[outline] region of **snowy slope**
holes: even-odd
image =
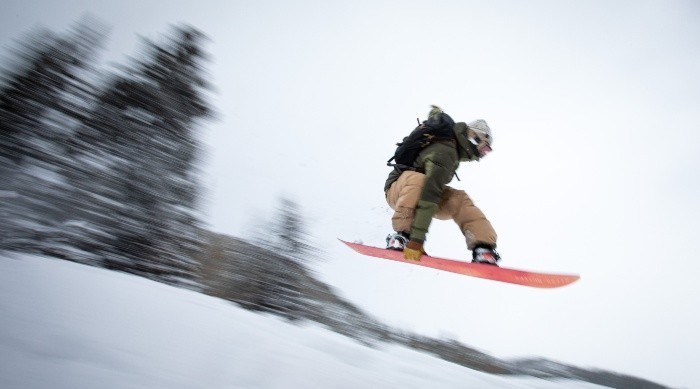
[[[406,348],[388,345],[381,348],[371,348],[313,324],[295,325],[275,317],[249,312],[223,300],[168,286],[137,277],[59,260],[27,256],[2,256],[0,260],[0,388],[333,388],[526,388],[545,389],[556,388],[593,389],[601,386],[575,381],[551,382],[533,378],[495,376],[471,370]]]

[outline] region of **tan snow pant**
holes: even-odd
[[[433,217],[442,220],[454,220],[465,237],[468,249],[472,250],[477,244],[486,244],[496,247],[497,235],[491,224],[480,209],[476,207],[470,198],[463,190],[459,190],[446,186],[443,192],[441,200],[438,206],[438,211]],[[393,183],[386,193],[386,199],[390,207],[395,211],[392,217],[392,225],[395,231],[410,231],[413,223],[416,205],[419,199],[425,179],[425,174],[411,171],[404,171],[398,180]]]

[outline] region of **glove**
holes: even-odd
[[[410,240],[403,250],[403,257],[408,260],[420,261],[420,258],[425,252],[423,248],[423,243],[418,242],[413,240]]]

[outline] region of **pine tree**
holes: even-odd
[[[148,42],[146,52],[135,65],[105,82],[91,67],[105,31],[94,24],[83,23],[70,34],[61,37],[46,31],[25,42],[21,52],[22,63],[4,77],[0,92],[0,198],[0,217],[0,249],[47,253],[77,261],[119,269],[173,283],[194,285],[197,263],[194,259],[201,247],[197,208],[199,199],[198,164],[201,152],[197,139],[198,121],[212,115],[203,95],[207,87],[201,63],[206,54],[200,49],[204,36],[190,27],[178,28],[165,43]]]
[[[290,258],[302,264],[308,263],[315,259],[316,249],[310,242],[310,236],[307,230],[306,221],[297,202],[287,197],[280,198],[273,217],[270,223],[269,234],[265,234],[266,240],[266,244],[282,255]]]
[[[200,62],[205,56],[200,47],[204,35],[191,28],[184,27],[176,30],[171,40],[163,44],[149,42],[143,59],[125,73],[117,76],[97,98],[96,109],[75,138],[74,156],[92,168],[84,173],[91,179],[77,176],[72,180],[80,190],[78,196],[90,202],[82,214],[95,227],[92,239],[108,249],[105,266],[175,283],[194,283],[197,264],[194,259],[201,246],[197,211],[199,190],[198,173],[200,150],[197,141],[197,121],[212,115],[203,97],[206,86]]]
[[[104,29],[90,21],[85,21],[67,34],[59,35],[46,31],[35,32],[23,41],[17,51],[19,62],[13,70],[5,69],[4,83],[0,91],[0,181],[2,185],[0,213],[4,221],[0,227],[0,249],[7,249],[47,253],[54,253],[58,245],[63,245],[62,224],[67,220],[70,200],[70,191],[66,184],[64,173],[72,167],[72,161],[67,156],[66,150],[73,131],[79,122],[84,119],[86,101],[90,100],[92,91],[85,77],[95,59],[96,51],[104,37]]]

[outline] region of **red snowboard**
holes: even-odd
[[[420,261],[405,260],[401,251],[378,248],[340,240],[345,244],[360,254],[402,262],[475,277],[539,288],[558,288],[573,283],[579,279],[579,275],[552,274],[524,271],[490,265],[478,264],[423,255]]]

